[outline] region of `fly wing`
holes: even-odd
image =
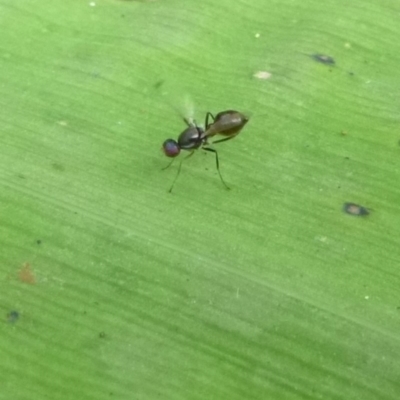
[[[189,95],[182,89],[180,89],[176,84],[174,87],[170,87],[163,81],[156,83],[155,88],[157,91],[159,97],[189,126],[195,126],[194,114],[195,112],[195,106],[193,101]]]

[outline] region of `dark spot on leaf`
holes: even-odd
[[[52,163],[52,166],[55,170],[60,171],[64,171],[65,169],[65,168],[62,164],[58,163],[54,162],[56,163]]]
[[[161,81],[157,81],[154,85],[154,88],[157,89],[159,89],[164,83],[164,81],[163,80],[159,80]]]
[[[369,214],[369,213],[368,209],[360,205],[353,203],[344,203],[343,207],[343,211],[347,213],[348,214],[356,216],[365,216]]]
[[[7,315],[7,321],[10,323],[15,323],[19,318],[19,313],[17,311],[13,310],[14,311],[10,311]]]
[[[320,54],[312,54],[310,57],[316,61],[327,65],[335,65],[335,60],[331,56]]]

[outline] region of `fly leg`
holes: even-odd
[[[216,150],[212,148],[207,147],[203,147],[203,150],[208,151],[214,153],[215,153],[216,159],[216,164],[217,170],[219,174],[221,181],[226,188],[226,189],[230,190],[230,188],[225,182],[221,174],[219,164],[219,159],[217,150]]]
[[[189,154],[180,161],[177,173],[171,186],[169,190],[169,193],[171,193],[175,183],[178,178],[180,174],[181,168],[183,161],[190,157],[194,154],[194,150],[192,150]],[[172,162],[167,166],[168,168],[172,163]],[[165,167],[164,169],[166,169]]]

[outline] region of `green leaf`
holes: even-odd
[[[128,1],[46,2],[42,0],[0,2],[0,261],[1,291],[0,355],[1,399],[180,399],[184,400],[225,399],[363,399],[398,400],[400,391],[400,243],[400,171],[399,164],[400,48],[398,33],[398,2],[277,1]],[[185,128],[181,113],[190,113],[202,125],[207,111],[214,113],[230,109],[251,113],[251,120],[234,140],[217,145],[222,175],[232,190],[226,191],[218,177],[214,155],[199,151],[182,164],[182,170],[172,193],[167,193],[180,163],[162,172],[168,161],[160,149],[165,139],[176,139]],[[368,208],[370,215],[354,216],[342,212],[346,201]]]

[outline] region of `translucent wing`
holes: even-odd
[[[195,125],[195,120],[194,116],[195,112],[195,106],[193,101],[189,94],[185,90],[174,84],[173,87],[165,82],[160,80],[155,86],[159,98],[171,108],[180,118],[184,120],[186,124],[191,125]]]

